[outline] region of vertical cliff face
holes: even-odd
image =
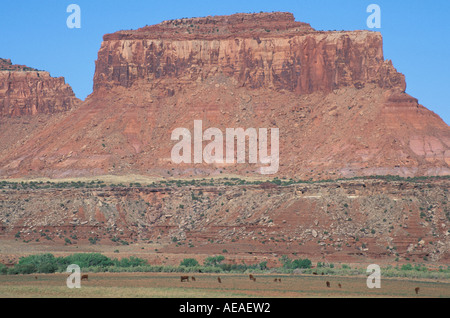
[[[271,14],[239,15],[199,19],[187,19],[168,21],[158,25],[144,28],[134,31],[124,31],[106,35],[98,55],[94,84],[94,90],[109,89],[116,86],[129,87],[141,80],[151,83],[170,79],[180,85],[188,81],[203,81],[221,72],[236,81],[236,86],[253,89],[268,88],[279,90],[286,90],[302,94],[320,91],[328,92],[341,87],[350,86],[362,87],[367,83],[374,83],[383,88],[399,87],[404,91],[406,86],[404,76],[398,73],[390,62],[384,60],[382,38],[379,33],[365,31],[343,32],[317,32],[307,24],[295,21],[292,14],[275,13]]]
[[[41,113],[49,114],[69,110],[80,102],[75,96],[71,88],[62,77],[58,78],[51,77],[49,73],[20,65],[13,65],[10,60],[4,59],[0,59],[0,117],[15,117],[25,115],[33,115]]]

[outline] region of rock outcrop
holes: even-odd
[[[58,78],[51,77],[49,73],[25,66],[21,65],[13,65],[9,59],[0,59],[0,117],[14,117],[26,115],[35,115],[41,113],[51,114],[57,112],[66,111],[72,108],[80,102],[75,96],[71,88],[62,77]]]
[[[280,168],[277,177],[311,179],[332,179],[365,175],[429,176],[450,174],[450,127],[438,116],[419,104],[418,100],[406,93],[406,80],[383,55],[383,40],[380,33],[367,31],[316,31],[307,23],[296,22],[291,13],[264,13],[174,20],[132,31],[122,31],[106,35],[99,51],[94,79],[94,90],[84,103],[71,112],[23,139],[7,151],[0,153],[0,177],[31,176],[65,177],[105,175],[154,175],[166,177],[180,177],[238,175],[259,175],[260,164],[173,164],[170,153],[176,142],[171,140],[172,130],[182,127],[193,131],[194,120],[203,120],[204,129],[214,127],[223,131],[227,128],[280,128]]]
[[[106,35],[98,55],[94,86],[95,90],[120,86],[128,88],[140,80],[145,80],[151,83],[170,78],[177,79],[174,84],[182,85],[184,82],[203,81],[220,73],[235,80],[237,86],[253,89],[266,88],[291,91],[300,94],[312,93],[317,91],[328,92],[341,87],[352,86],[361,88],[367,83],[374,83],[383,88],[398,87],[405,91],[406,87],[404,76],[396,71],[391,62],[383,60],[383,43],[381,34],[367,31],[339,32],[324,32],[316,31],[307,24],[296,21],[291,13],[274,13],[272,14],[238,14],[233,16],[175,20],[133,31],[123,31]]]
[[[101,184],[78,183],[54,184],[0,184],[0,239],[17,239],[31,244],[39,240],[59,245],[66,244],[68,237],[72,244],[83,245],[95,238],[99,245],[139,244],[139,246],[157,246],[160,253],[185,254],[189,245],[189,253],[212,255],[221,254],[225,248],[230,254],[277,255],[298,254],[322,262],[324,258],[344,262],[354,262],[378,259],[391,262],[396,258],[422,261],[426,258],[433,262],[450,263],[450,214],[447,203],[448,195],[446,191],[450,185],[447,177],[429,181],[390,181],[378,179],[302,184],[286,186],[244,185],[209,184],[204,186],[198,186],[202,181],[184,186],[169,182],[153,186],[130,187]]]

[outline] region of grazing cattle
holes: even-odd
[[[280,283],[282,282],[280,277],[278,280]]]
[[[194,283],[196,281],[195,277],[191,277],[191,279]]]
[[[249,277],[250,280],[254,280],[254,276],[250,274]]]
[[[88,275],[82,275],[81,280],[81,281],[86,280],[88,281],[89,279],[88,280]]]
[[[342,286],[339,282],[338,287],[341,288],[342,288]]]
[[[313,272],[313,275],[317,276],[318,274],[315,272]]]
[[[326,284],[329,289],[331,286],[330,282],[327,281]]]
[[[35,275],[35,279],[38,280],[38,277],[36,276]]]
[[[280,282],[281,284],[281,279],[279,279],[275,278],[274,281],[275,282]]]
[[[419,294],[420,290],[420,288],[416,288],[415,291],[417,296]]]
[[[222,278],[218,277],[218,282],[221,283],[222,283],[221,279]]]
[[[187,276],[182,276],[180,277],[181,281],[182,282],[189,282],[189,277]]]

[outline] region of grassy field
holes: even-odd
[[[0,298],[7,298],[266,298],[341,298],[364,297],[402,298],[407,297],[450,298],[450,282],[424,281],[401,279],[382,279],[381,289],[367,289],[365,277],[341,277],[277,275],[255,275],[256,281],[251,281],[247,275],[220,275],[222,283],[218,284],[217,275],[203,274],[195,274],[196,282],[180,283],[180,274],[169,274],[99,273],[89,275],[89,281],[83,281],[80,289],[69,289],[66,285],[66,274],[0,276]],[[420,294],[416,296],[414,289],[420,287]],[[274,278],[281,278],[281,282],[274,283]],[[331,288],[325,287],[328,280],[331,284]],[[342,284],[342,288],[338,288],[338,284]]]

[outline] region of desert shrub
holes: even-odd
[[[91,237],[88,239],[91,245],[96,245],[97,241],[99,241],[99,238],[95,237],[93,237],[95,238]]]
[[[21,274],[29,274],[36,273],[37,271],[37,269],[35,265],[31,264],[17,264],[12,268],[8,269],[8,274],[16,275]]]
[[[221,265],[219,264],[225,260],[225,257],[223,256],[213,256],[215,257],[210,257],[206,258],[204,262],[204,266],[211,266],[215,267]]]
[[[97,253],[90,253],[86,254],[76,254],[65,257],[62,261],[63,265],[67,266],[73,264],[80,266],[83,270],[83,268],[99,266],[104,267],[113,266],[114,262],[109,258],[101,254]]]
[[[148,262],[146,260],[137,258],[132,256],[129,258],[124,258],[119,261],[120,260],[114,260],[114,265],[120,267],[124,268],[135,267],[143,266],[148,264]]]
[[[199,265],[198,261],[196,259],[190,258],[186,258],[188,259],[183,259],[180,264],[180,267],[194,267]]]
[[[266,270],[268,269],[267,264],[268,262],[266,261],[264,261],[259,264],[259,268],[262,270]]]
[[[308,259],[298,259],[293,261],[292,262],[292,267],[293,269],[298,268],[302,268],[304,269],[311,268],[312,264],[312,262]]]
[[[18,271],[23,274],[40,273],[52,273],[56,272],[58,268],[56,258],[51,254],[40,254],[38,255],[32,255],[27,257],[23,257],[19,259],[19,263],[15,265]]]
[[[404,264],[403,266],[402,264],[401,270],[404,271],[408,271],[413,270],[413,266],[410,264]]]
[[[201,270],[203,273],[221,273],[224,271],[219,267],[215,267],[205,266],[207,267],[202,267]]]
[[[261,264],[250,265],[244,264],[221,264],[219,268],[223,271],[225,272],[229,272],[244,273],[249,271],[254,272],[261,271]]]
[[[0,275],[6,275],[8,271],[8,269],[6,265],[0,263]]]
[[[283,265],[283,268],[292,270],[295,269],[308,269],[312,267],[312,263],[311,260],[307,259],[300,259],[292,260],[290,259],[286,256],[282,256],[282,258],[280,260]]]
[[[44,274],[54,273],[58,270],[58,266],[56,264],[52,263],[42,263],[44,264],[40,264],[37,268],[37,272],[40,273],[46,273]]]

